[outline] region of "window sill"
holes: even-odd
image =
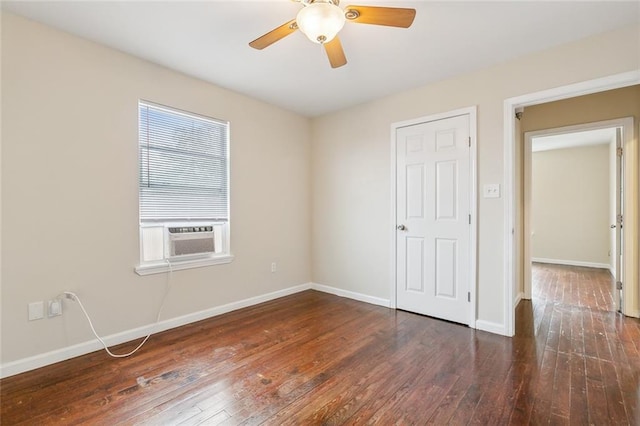
[[[163,261],[155,263],[149,263],[137,265],[135,268],[135,272],[139,275],[143,276],[148,275],[173,271],[188,269],[231,263],[235,257],[230,254],[226,254],[213,257],[176,261],[172,261],[170,267],[167,262]]]

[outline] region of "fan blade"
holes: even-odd
[[[269,32],[249,43],[251,47],[261,50],[276,42],[294,32],[298,29],[295,19],[280,26]]]
[[[412,24],[416,14],[415,9],[403,8],[380,7],[368,6],[349,6],[345,8],[345,15],[347,19],[353,22],[365,24],[371,24],[396,27],[408,28]]]
[[[342,66],[346,64],[347,62],[341,43],[338,37],[336,36],[329,42],[324,44],[325,50],[327,54],[332,68],[337,68]]]

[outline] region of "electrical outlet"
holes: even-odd
[[[48,301],[48,317],[53,317],[57,316],[62,315],[62,300],[58,298],[51,300]]]
[[[44,305],[43,301],[38,301],[40,302],[33,302],[28,304],[28,317],[29,321],[36,320],[44,318]]]
[[[277,271],[277,266],[276,262],[272,262],[271,265],[271,272],[274,273]]]

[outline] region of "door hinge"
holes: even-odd
[[[471,137],[468,137],[468,146],[471,147]]]
[[[616,151],[617,155],[621,157],[623,154],[623,148],[619,147],[618,147]]]
[[[468,217],[468,221],[470,225],[471,223],[471,216],[469,213]]]
[[[471,300],[471,296],[469,291],[468,293],[468,302],[472,301]]]
[[[622,287],[622,282],[618,281],[616,283],[616,289],[618,290],[622,290],[623,286]]]
[[[616,221],[621,224],[623,221],[623,216],[624,215],[620,214],[616,216]]]

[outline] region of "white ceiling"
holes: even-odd
[[[532,151],[535,152],[569,148],[592,145],[607,144],[615,140],[616,132],[616,128],[607,128],[601,129],[545,136],[541,136],[532,138]]]
[[[340,36],[348,61],[346,66],[332,70],[321,46],[311,43],[299,31],[261,51],[250,48],[248,42],[293,18],[302,6],[289,0],[267,1],[90,1],[2,2],[2,8],[230,89],[307,116],[316,116],[471,71],[560,44],[635,23],[640,22],[640,1],[540,2],[535,1],[485,2],[370,0],[342,2],[343,7],[351,4],[382,5],[416,8],[417,14],[413,27],[406,29],[347,23]]]

